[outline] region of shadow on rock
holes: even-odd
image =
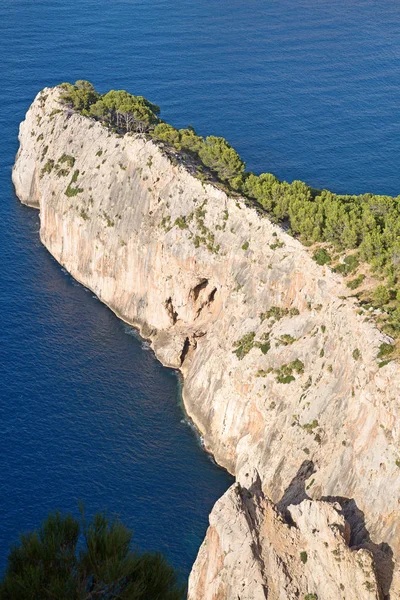
[[[286,516],[289,514],[287,511],[288,506],[300,504],[304,500],[310,498],[306,490],[306,481],[315,471],[314,463],[307,460],[303,462],[296,475],[292,480],[287,488],[278,504],[277,503],[278,510]]]
[[[349,545],[352,550],[357,550],[363,548],[368,550],[373,554],[376,570],[376,574],[377,580],[382,590],[384,600],[391,600],[390,589],[393,577],[394,565],[393,556],[393,552],[390,546],[384,542],[377,544],[372,541],[366,526],[364,513],[358,507],[354,499],[349,499],[344,497],[330,496],[320,498],[321,500],[332,503],[336,502],[341,505],[342,513],[350,527],[350,540]]]

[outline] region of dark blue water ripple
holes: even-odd
[[[0,570],[4,565],[7,547],[17,532],[35,526],[51,508],[76,510],[77,499],[85,500],[89,512],[106,507],[136,529],[136,538],[144,548],[161,548],[186,576],[207,526],[207,512],[231,480],[203,454],[179,407],[179,384],[176,374],[161,367],[136,337],[87,291],[66,275],[38,242],[38,213],[19,205],[11,189],[10,174],[17,143],[18,124],[35,94],[44,86],[84,77],[93,81],[101,91],[121,87],[143,95],[162,106],[164,117],[178,127],[193,124],[200,133],[226,136],[255,171],[269,171],[289,180],[300,178],[317,187],[326,187],[339,192],[399,193],[398,166],[400,162],[399,109],[400,6],[397,1],[349,0],[250,1],[178,0],[4,0],[0,5],[0,62],[1,66],[0,119],[1,266],[0,273],[0,458]]]

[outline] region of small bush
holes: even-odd
[[[319,248],[321,249],[316,250],[313,255],[313,259],[317,262],[318,265],[322,266],[331,262],[331,258],[329,254],[324,248]]]
[[[73,197],[80,193],[82,193],[84,190],[81,188],[73,188],[69,185],[64,192],[67,197]]]
[[[168,216],[164,216],[161,221],[160,226],[161,227],[167,232],[172,228],[171,223],[171,219],[170,215],[166,215]]]
[[[79,174],[79,170],[75,170],[73,175],[71,179],[71,181],[65,191],[65,195],[68,197],[73,197],[80,193],[84,192],[83,188],[76,187],[76,188],[72,187],[72,184],[76,182],[78,178]]]
[[[246,251],[249,247],[249,243],[247,240],[242,246],[242,250]]]
[[[361,274],[359,276],[352,280],[351,280],[346,284],[348,288],[349,288],[352,290],[356,289],[364,281],[365,277],[365,275]]]
[[[304,424],[302,427],[307,433],[312,434],[314,429],[317,427],[318,427],[319,423],[318,420],[314,419],[312,422]]]
[[[292,375],[285,375],[287,376],[282,375],[278,375],[277,377],[277,381],[280,383],[284,384],[288,384],[295,380],[295,377]]]
[[[269,341],[265,341],[267,342],[260,343],[259,347],[261,351],[263,354],[267,354],[267,353],[270,349],[271,345]]]
[[[391,345],[386,343],[382,343],[379,347],[379,351],[377,357],[380,358],[384,358],[392,354],[395,348],[395,347]]]
[[[181,229],[186,229],[188,228],[188,224],[186,223],[186,219],[183,215],[183,217],[179,217],[175,220],[174,225],[175,225]]]
[[[75,163],[75,158],[72,156],[64,153],[59,159],[58,162],[62,164],[65,163],[67,164],[69,168],[73,168],[73,167]]]
[[[390,301],[390,293],[386,286],[382,285],[378,285],[373,292],[372,297],[373,305],[379,308],[381,308],[382,307]]]
[[[295,380],[295,378],[292,373],[295,372],[298,374],[304,374],[304,365],[298,358],[290,363],[282,365],[280,368],[275,371],[276,375],[276,379],[278,383],[287,384]]]
[[[353,350],[352,355],[355,361],[356,359],[356,361],[361,357],[361,353],[359,349],[357,348]]]
[[[300,553],[300,559],[303,564],[306,564],[308,559],[307,552],[303,551],[301,552]]]
[[[248,354],[254,346],[255,332],[251,332],[246,334],[241,338],[234,343],[234,347],[237,349],[232,352],[235,353],[239,360],[242,360],[246,354]]]
[[[46,174],[50,174],[54,166],[54,160],[50,159],[49,159],[41,170],[40,174],[40,178],[44,178],[42,177]]]
[[[282,334],[278,340],[278,345],[282,345],[287,346],[292,344],[297,341],[296,338],[295,338],[288,334]]]
[[[304,372],[304,366],[303,362],[298,359],[296,359],[290,363],[291,368],[296,372],[299,374],[303,374]]]
[[[285,244],[282,241],[278,240],[275,243],[271,244],[270,245],[270,249],[274,250],[280,248],[284,247]]]
[[[391,359],[387,359],[389,360],[385,360],[378,363],[378,368],[382,368],[391,362]]]
[[[350,274],[356,270],[359,265],[359,261],[356,255],[345,256],[343,263],[341,263],[334,268],[334,271],[340,273],[345,276],[349,275]]]
[[[296,316],[300,314],[298,309],[294,307],[290,309],[274,306],[273,306],[265,312],[260,314],[260,318],[262,322],[267,319],[274,318],[277,322],[281,319],[286,316],[290,316],[291,317]]]

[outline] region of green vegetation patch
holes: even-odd
[[[317,262],[317,264],[322,266],[323,265],[329,264],[331,261],[331,257],[329,253],[323,248],[319,248],[321,249],[316,250],[313,255],[313,259]]]
[[[239,360],[242,360],[246,354],[248,354],[255,344],[255,333],[254,331],[244,335],[243,337],[238,340],[234,342],[234,347],[237,349],[233,351],[235,353]]]
[[[57,114],[59,114],[63,111],[59,109],[53,109],[50,114],[50,119],[51,119]]]
[[[262,342],[258,342],[257,345],[260,349],[263,354],[267,354],[271,347],[271,345],[269,340]]]
[[[44,178],[42,177],[46,174],[50,174],[54,167],[54,160],[50,159],[48,159],[44,166],[41,170],[40,174],[40,178]]]
[[[276,378],[277,382],[280,383],[287,384],[295,380],[293,373],[294,372],[298,374],[304,374],[304,366],[303,362],[297,359],[289,363],[281,366],[281,367],[275,370]]]
[[[277,345],[281,345],[286,346],[290,345],[297,341],[294,337],[288,334],[283,334],[278,338]]]
[[[260,314],[261,321],[274,318],[276,322],[287,316],[292,317],[296,316],[300,314],[298,309],[294,307],[290,309],[274,306],[273,306],[265,312]]]
[[[354,272],[358,268],[359,264],[359,258],[355,255],[349,255],[344,258],[343,262],[336,266],[333,270],[336,272],[346,276]]]
[[[277,241],[269,245],[270,249],[274,250],[280,248],[284,247],[285,245],[281,240],[277,240]]]
[[[255,332],[250,332],[238,340],[234,342],[234,347],[237,349],[233,351],[237,356],[240,360],[254,347],[259,348],[263,354],[267,354],[271,346],[267,332],[262,335],[260,340],[255,340]]]
[[[166,232],[170,231],[172,228],[170,215],[168,215],[163,217],[160,223],[160,227],[162,227],[165,231]]]
[[[174,225],[178,227],[180,229],[186,229],[188,228],[188,224],[185,216],[180,216],[182,217],[179,217],[175,220]]]
[[[379,347],[379,351],[377,357],[380,358],[384,358],[391,355],[394,352],[395,348],[392,344],[382,343]]]
[[[308,423],[302,425],[302,427],[307,433],[312,434],[315,428],[316,428],[320,425],[319,424],[318,420],[314,419],[312,422]]]
[[[83,188],[75,187],[71,185],[76,182],[79,176],[79,170],[75,170],[72,177],[70,182],[64,193],[68,197],[73,197],[84,191]]]
[[[355,279],[351,280],[346,283],[347,287],[353,290],[360,286],[363,282],[365,279],[365,275],[363,274],[359,274]]]
[[[211,253],[218,254],[220,247],[219,245],[215,245],[215,238],[214,234],[205,224],[204,220],[207,212],[205,208],[207,203],[207,198],[202,204],[195,209],[194,214],[195,223],[198,229],[199,234],[195,235],[194,240],[194,244],[196,248],[204,244]],[[194,215],[189,215],[186,217],[186,221],[191,221]]]
[[[69,168],[73,168],[73,167],[75,163],[75,159],[73,156],[63,153],[63,155],[58,159],[58,163],[63,164],[65,163]]]
[[[388,359],[383,361],[382,361],[378,363],[378,368],[382,368],[391,362],[392,359]]]
[[[41,161],[43,161],[48,151],[48,145],[46,145],[43,149],[41,157]]]
[[[384,305],[388,304],[391,299],[391,295],[389,289],[384,285],[378,285],[374,290],[372,294],[372,301],[374,306],[381,309]]]

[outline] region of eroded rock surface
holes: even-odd
[[[303,246],[237,198],[228,197],[223,191],[191,176],[190,165],[180,165],[159,146],[140,137],[111,135],[101,124],[68,111],[58,103],[58,89],[46,89],[37,96],[20,128],[20,146],[12,177],[21,202],[40,208],[41,240],[55,258],[78,280],[90,289],[125,321],[138,326],[164,364],[181,369],[184,376],[183,396],[186,410],[204,436],[205,444],[219,463],[242,480],[250,471],[259,473],[261,491],[251,503],[255,526],[247,526],[249,506],[243,499],[243,487],[234,486],[216,506],[212,514],[207,546],[202,546],[191,577],[191,598],[257,598],[262,594],[281,599],[317,594],[322,598],[354,598],[339,586],[350,585],[350,570],[354,571],[353,587],[366,570],[371,587],[357,583],[360,598],[377,598],[372,566],[356,567],[358,555],[367,564],[372,551],[381,589],[393,599],[400,597],[397,560],[400,552],[400,522],[399,413],[400,367],[393,361],[379,369],[378,349],[381,343],[389,341],[361,311],[338,276],[313,261]],[[339,515],[337,532],[330,528],[338,503],[351,528],[350,547],[369,547],[368,552],[345,549]],[[270,572],[275,561],[274,573],[287,574],[281,591],[272,587]],[[326,574],[326,579],[346,578],[325,589],[315,573]],[[299,563],[299,553],[306,542],[311,556],[305,565]],[[236,537],[243,539],[238,556],[224,556],[227,547],[237,548]],[[345,565],[332,557],[337,543],[345,557]],[[246,590],[249,573],[254,579],[254,596]],[[283,536],[287,535],[296,547],[291,554]],[[261,551],[254,552],[254,534]],[[330,550],[322,552],[325,540]]]
[[[296,600],[300,598],[332,600],[357,600],[361,598],[376,600],[380,598],[372,553],[365,549],[349,550],[350,529],[342,514],[340,506],[321,501],[303,500],[299,505],[289,505],[286,520],[262,492],[260,482],[257,478],[245,487],[238,483],[231,487],[216,504],[210,517],[210,525],[190,578],[189,591],[189,600],[225,598],[239,598],[243,600]]]

